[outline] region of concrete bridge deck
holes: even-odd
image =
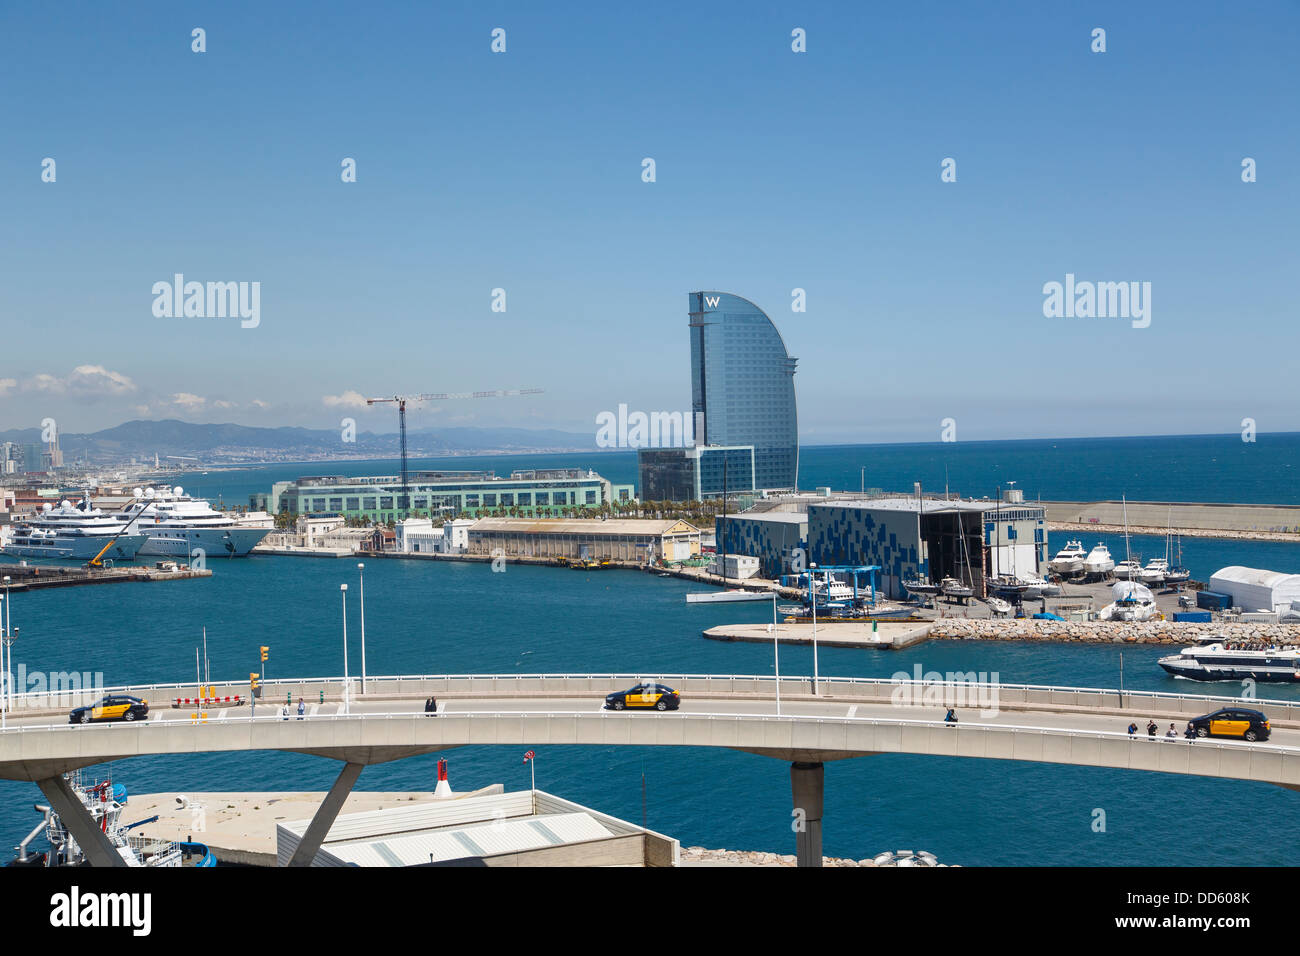
[[[193,685],[156,685],[128,690],[152,700],[149,720],[98,725],[69,724],[47,695],[27,695],[0,734],[0,778],[36,781],[62,815],[77,813],[60,774],[80,767],[143,755],[262,750],[311,754],[340,760],[345,769],[321,807],[319,833],[304,838],[302,860],[309,860],[364,766],[469,745],[703,746],[736,749],[790,762],[795,805],[815,827],[798,835],[800,860],[819,860],[823,761],[887,753],[1031,761],[1253,780],[1300,789],[1300,703],[1153,693],[1015,685],[832,678],[819,681],[815,695],[810,677],[781,678],[779,714],[774,680],[765,677],[644,675],[505,675],[367,678],[367,693],[342,700],[342,679],[268,682],[272,699],[251,707],[213,707],[198,719],[193,709],[166,706],[174,694],[193,696]],[[1129,736],[1125,727],[1152,719],[1181,733],[1186,719],[1228,704],[1265,710],[1275,731],[1269,742]],[[603,694],[631,686],[641,677],[669,683],[683,694],[678,712],[614,712],[603,709]],[[304,719],[279,713],[286,694],[309,702]],[[953,727],[941,721],[946,704],[955,704],[961,721]],[[423,699],[433,693],[440,703],[438,716],[423,714]],[[93,827],[83,827],[78,842],[97,841]]]

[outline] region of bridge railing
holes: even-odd
[[[1300,700],[1261,699],[1158,691],[1110,689],[994,682],[936,681],[856,677],[820,677],[818,696],[867,700],[887,700],[905,688],[913,699],[929,689],[936,694],[935,706],[941,706],[943,690],[970,692],[973,687],[986,688],[998,705],[1073,707],[1084,709],[1150,710],[1192,716],[1223,707],[1263,709],[1271,720],[1300,722]],[[438,696],[591,696],[628,688],[643,680],[668,684],[684,695],[775,696],[776,680],[770,675],[706,675],[643,673],[386,675],[366,676],[367,698]],[[195,683],[153,683],[104,688],[57,689],[14,694],[14,712],[75,707],[90,703],[107,693],[124,693],[149,698],[152,707],[169,706],[174,699],[199,696]],[[291,695],[295,699],[342,698],[343,677],[278,678],[262,681],[262,701],[273,702]],[[780,680],[781,695],[811,694],[811,676],[783,675]],[[220,697],[236,693],[247,696],[247,682],[211,682]],[[354,674],[349,681],[354,696],[359,692],[360,678]]]
[[[286,741],[240,739],[241,749],[293,750],[304,745],[298,733],[313,724],[359,720],[365,723],[404,721],[423,727],[426,721],[455,725],[457,721],[502,720],[517,723],[530,719],[593,721],[626,720],[634,727],[652,725],[661,721],[721,723],[759,723],[890,727],[924,729],[941,734],[1030,734],[1042,737],[1128,741],[1132,747],[1157,749],[1140,753],[1160,753],[1184,748],[1211,749],[1252,757],[1300,758],[1300,746],[1281,744],[1208,739],[1152,738],[1115,731],[1022,724],[988,723],[976,719],[950,726],[941,719],[864,716],[777,715],[770,713],[696,713],[668,712],[647,716],[627,712],[555,710],[504,711],[491,710],[461,711],[435,717],[410,711],[373,713],[319,714],[298,720],[292,715],[286,719],[277,712],[193,721],[176,720],[80,725],[62,723],[12,726],[0,732],[0,763],[5,759],[5,741],[36,732],[45,733],[109,734],[144,733],[173,741],[176,730],[255,724],[266,727],[283,724]],[[41,744],[43,760],[58,757],[58,745]],[[1289,763],[1277,765],[1266,761],[1265,770],[1278,779]],[[1032,755],[1016,749],[1008,759],[1035,759]],[[1136,769],[1177,772],[1179,768],[1163,765]],[[474,741],[475,746],[504,746],[508,743]],[[687,745],[684,737],[673,742],[653,745]],[[694,746],[727,746],[706,741]],[[403,734],[401,746],[410,746],[410,739]],[[468,741],[451,743],[449,747],[470,745]],[[982,756],[968,753],[954,753],[958,756]],[[1063,762],[1044,757],[1044,762]],[[1228,775],[1248,777],[1249,773]]]

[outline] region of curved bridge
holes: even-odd
[[[779,685],[770,677],[640,675],[485,675],[367,678],[364,695],[355,678],[264,682],[264,699],[251,707],[174,708],[170,701],[195,694],[194,685],[154,685],[110,689],[150,699],[148,721],[85,726],[67,724],[68,702],[50,694],[21,695],[0,736],[0,778],[36,781],[57,805],[64,771],[130,756],[242,750],[278,750],[340,759],[344,768],[299,848],[295,863],[308,864],[364,765],[468,745],[720,746],[790,761],[795,804],[807,822],[798,839],[800,863],[819,863],[823,762],[857,756],[896,753],[1033,761],[1253,780],[1300,789],[1300,703],[1165,694],[1018,685],[830,678],[819,681],[815,695],[810,678],[782,678]],[[1267,744],[1181,737],[1186,719],[1222,706],[1246,706],[1266,711],[1274,734]],[[644,713],[604,711],[603,696],[643,679],[670,684],[682,694],[682,711]],[[1144,723],[1176,724],[1178,738],[1128,736],[1128,722]],[[432,694],[440,702],[437,716],[423,714],[423,700]],[[941,719],[947,706],[956,706],[960,720],[954,727]],[[286,700],[294,701],[287,720],[280,711]],[[81,808],[56,805],[61,815]],[[297,716],[297,701],[304,701],[304,719]]]

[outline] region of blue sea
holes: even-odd
[[[1300,819],[1294,812],[1295,794],[1266,784],[1005,761],[878,755],[827,764],[824,852],[858,859],[886,849],[928,849],[946,863],[969,865],[1293,865],[1300,861]],[[700,632],[716,623],[764,620],[771,610],[743,605],[685,605],[684,594],[699,587],[628,570],[583,574],[542,567],[511,566],[502,574],[478,564],[377,560],[365,563],[367,663],[370,674],[587,672],[768,674],[773,666],[769,647],[704,640]],[[261,556],[215,563],[212,579],[39,591],[14,598],[15,660],[31,671],[102,671],[106,684],[191,679],[203,627],[214,678],[236,682],[257,667],[257,646],[271,646],[268,676],[324,676],[343,672],[338,584],[357,582],[355,561]],[[867,487],[942,487],[945,465],[953,491],[987,495],[1011,478],[1031,497],[1290,502],[1297,498],[1290,465],[1300,459],[1296,436],[1264,436],[1254,448],[1220,438],[1039,442],[803,449],[802,484],[857,488],[865,465]],[[498,782],[515,789],[529,786],[523,750],[537,750],[537,786],[634,822],[642,822],[642,777],[646,784],[645,823],[690,845],[793,853],[788,765],[770,758],[710,749],[522,746],[468,747],[447,751],[453,787],[466,790]],[[1127,688],[1230,693],[1168,678],[1154,663],[1163,648],[932,641],[901,652],[822,648],[818,663],[823,674],[886,677],[919,664],[925,671],[994,671],[1003,682],[1116,687],[1121,675]],[[133,792],[328,788],[339,766],[322,758],[271,753],[132,759],[106,768]],[[1183,561],[1200,580],[1228,563],[1300,572],[1300,547],[1291,544],[1185,539]],[[311,473],[393,473],[393,463],[280,465],[190,477],[190,490],[235,503],[278,479]],[[549,464],[589,465],[614,480],[634,480],[635,456],[613,454],[420,461],[419,466],[508,469]],[[366,768],[357,787],[372,790],[430,789],[436,781],[436,754]],[[34,784],[0,782],[0,838],[12,847],[39,821],[31,806],[42,799]],[[1233,816],[1233,840],[1186,840],[1178,834],[1209,807],[1248,806],[1251,812]],[[782,673],[812,673],[810,649],[782,649]],[[1164,539],[1133,537],[1133,551],[1163,555]],[[348,659],[355,671],[361,647],[353,605]],[[1300,689],[1268,689],[1265,696],[1298,697]],[[1100,536],[1120,556],[1123,536]],[[1105,832],[1093,830],[1098,808],[1105,813]]]

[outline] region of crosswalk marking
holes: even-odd
[[[228,712],[228,708],[224,708],[218,712],[218,719],[225,719]]]
[[[853,718],[858,708],[858,705],[853,705],[848,708],[847,717],[849,718]]]

